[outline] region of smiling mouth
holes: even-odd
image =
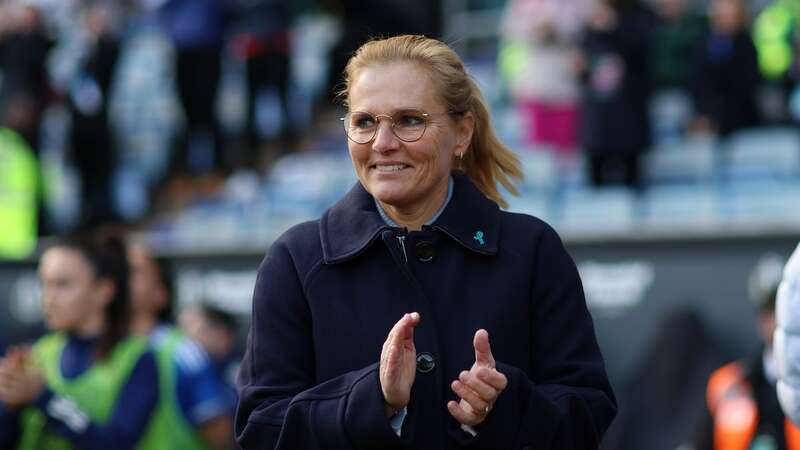
[[[379,172],[386,173],[390,173],[399,171],[410,167],[409,165],[401,164],[391,164],[389,165],[377,164],[371,167]]]

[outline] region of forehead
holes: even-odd
[[[427,112],[434,112],[439,103],[434,84],[428,71],[418,64],[410,62],[395,62],[367,66],[358,71],[351,83],[348,99],[350,111],[365,111],[384,114],[402,110],[421,109]]]
[[[92,274],[93,270],[81,252],[76,249],[65,247],[53,247],[45,252],[42,257],[40,263],[40,272],[42,276],[88,276]]]

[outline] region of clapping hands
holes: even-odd
[[[18,409],[34,402],[44,388],[44,378],[40,369],[34,362],[29,348],[19,347],[11,347],[5,357],[0,358],[0,400],[10,409]]]
[[[475,352],[475,361],[471,368],[460,373],[458,379],[451,382],[451,388],[460,398],[460,402],[452,401],[448,402],[447,407],[451,415],[461,424],[471,426],[479,425],[486,419],[498,397],[507,386],[507,377],[497,370],[495,361],[491,351],[488,332],[480,328],[475,334],[473,341]],[[413,338],[415,328],[421,321],[420,315],[415,312],[403,316],[392,328],[382,348],[379,372],[381,387],[386,403],[386,414],[389,418],[397,411],[407,406],[410,399],[410,393],[416,374],[416,351]]]

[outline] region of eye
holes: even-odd
[[[375,118],[367,114],[356,114],[351,117],[350,124],[351,128],[362,129],[367,129],[371,128],[375,126]]]
[[[418,113],[403,113],[397,120],[397,125],[404,127],[416,127],[424,125],[425,121],[424,116]]]

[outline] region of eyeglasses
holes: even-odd
[[[416,110],[403,110],[390,115],[381,114],[377,115],[361,111],[351,111],[340,119],[343,123],[346,136],[352,141],[359,144],[365,144],[371,142],[376,136],[380,120],[385,117],[391,121],[391,130],[398,139],[405,142],[415,142],[422,138],[427,126],[429,116],[435,115]]]

